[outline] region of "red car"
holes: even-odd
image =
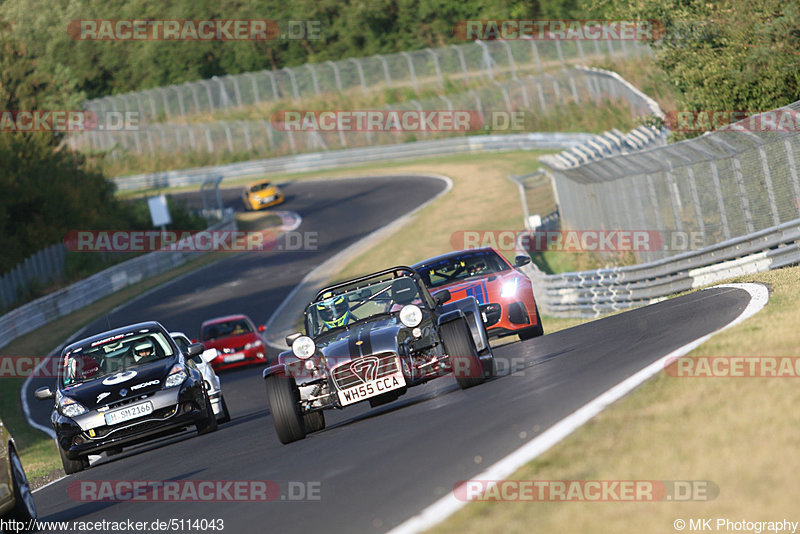
[[[419,273],[432,294],[447,289],[451,295],[451,301],[470,296],[475,297],[480,307],[489,337],[497,337],[517,334],[523,340],[543,335],[543,329],[533,293],[531,280],[517,269],[531,261],[528,256],[518,256],[514,267],[493,248],[479,248],[450,253],[427,259],[414,265],[414,269]]]
[[[263,331],[263,326],[256,329],[251,320],[246,315],[230,315],[209,320],[202,323],[200,333],[200,340],[206,349],[215,348],[219,353],[217,357],[210,362],[214,370],[217,371],[246,365],[266,362],[266,348],[263,340],[259,332]]]

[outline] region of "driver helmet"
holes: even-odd
[[[346,295],[338,295],[320,302],[315,305],[319,316],[325,325],[330,329],[343,326],[348,322],[350,315],[350,308]]]
[[[137,361],[152,356],[154,353],[154,346],[151,340],[147,339],[142,341],[138,343],[134,346],[134,359]]]

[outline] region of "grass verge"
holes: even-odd
[[[794,414],[800,398],[795,380],[784,378],[677,378],[661,373],[609,408],[554,447],[513,474],[514,480],[707,480],[719,485],[719,496],[707,502],[624,503],[620,502],[550,502],[470,503],[432,531],[437,533],[470,531],[525,532],[674,532],[673,523],[676,519],[723,518],[734,520],[779,520],[796,516],[797,503],[796,474],[800,465],[796,449],[800,433]],[[800,267],[791,267],[733,280],[764,282],[771,287],[770,301],[764,309],[744,323],[718,334],[690,355],[719,356],[800,356],[800,311],[795,304],[800,280]]]

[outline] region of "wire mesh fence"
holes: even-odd
[[[288,98],[298,100],[312,96],[353,90],[365,93],[394,88],[411,88],[415,90],[435,86],[442,87],[448,82],[464,82],[475,78],[516,79],[526,74],[541,74],[573,64],[583,64],[608,58],[629,58],[651,53],[648,47],[635,41],[611,40],[603,41],[477,41],[473,43],[392,54],[307,64],[295,67],[231,75],[106,97],[85,102],[85,107],[101,116],[108,112],[136,111],[142,121],[183,116],[227,108],[243,107]]]
[[[182,124],[157,123],[134,130],[115,131],[96,130],[74,134],[68,138],[73,151],[107,151],[111,157],[182,153],[214,154],[225,153],[241,154],[242,158],[278,156],[317,151],[397,143],[450,135],[464,135],[464,131],[454,129],[449,132],[411,131],[287,131],[270,120],[243,120]],[[559,112],[564,105],[573,104],[599,103],[604,100],[626,102],[634,116],[652,114],[651,104],[623,81],[596,70],[571,68],[536,76],[528,75],[505,81],[494,81],[474,90],[399,103],[383,108],[392,111],[415,110],[464,110],[481,113],[486,124],[493,112],[511,113],[523,111],[537,117],[546,117]]]
[[[553,156],[541,158],[554,177],[563,227],[573,229],[619,229],[656,231],[661,233],[660,249],[641,252],[639,261],[650,261],[705,247],[776,226],[800,218],[800,181],[797,176],[800,153],[800,128],[751,127],[774,124],[775,113],[797,118],[800,105],[799,101],[784,108],[758,115],[696,138],[639,152],[609,157],[575,165]]]

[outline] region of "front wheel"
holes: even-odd
[[[464,320],[457,320],[441,325],[440,330],[441,337],[452,364],[454,374],[460,389],[466,389],[481,384],[485,378],[485,371],[480,358],[477,353],[470,331]]]
[[[537,325],[532,327],[521,330],[518,333],[520,340],[526,340],[541,336],[544,334],[543,327],[541,320],[541,316],[538,309],[538,305],[535,304],[535,308],[537,319]]]
[[[33,520],[37,519],[37,513],[35,507],[34,499],[25,473],[20,460],[14,448],[9,448],[9,459],[11,466],[11,471],[15,501],[14,509],[6,517],[22,522],[27,527]]]
[[[216,431],[218,427],[217,418],[213,411],[213,408],[207,395],[204,395],[205,401],[207,418],[195,424],[198,435],[204,435]]]
[[[315,411],[304,414],[304,423],[307,433],[311,433],[323,430],[325,427],[325,420],[323,411]]]
[[[220,423],[226,423],[231,421],[231,417],[226,403],[223,395],[221,397],[222,417],[217,421]]]
[[[300,394],[294,379],[283,376],[271,375],[266,378],[267,397],[277,435],[284,445],[305,438],[307,432],[303,415],[300,406]]]
[[[86,469],[89,467],[89,461],[87,457],[80,457],[76,460],[70,459],[61,447],[57,444],[62,462],[63,469],[67,475],[77,473]]]

